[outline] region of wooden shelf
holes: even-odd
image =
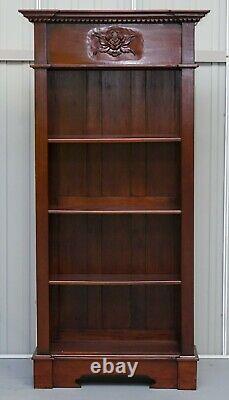
[[[49,209],[48,212],[50,214],[151,214],[174,215],[181,214],[181,210],[129,210],[125,209],[119,210],[86,210],[66,209]]]
[[[50,276],[49,285],[90,285],[94,286],[99,285],[180,285],[181,281],[178,275],[170,274],[137,274],[133,275],[127,274],[55,274]]]
[[[116,64],[112,63],[94,64],[93,63],[83,64],[57,63],[59,64],[53,63],[44,64],[38,63],[29,65],[33,68],[36,69],[42,68],[40,69],[59,69],[82,70],[80,69],[88,70],[86,69],[93,70],[100,69],[104,70],[121,69],[125,70],[130,69],[139,70],[143,69],[144,70],[150,69],[151,70],[156,70],[160,69],[164,70],[185,69],[189,68],[190,69],[194,69],[198,67],[198,64],[194,63],[166,64],[158,64],[152,65],[152,63],[148,64],[139,64],[135,63],[126,65],[126,64],[123,65],[118,63]]]
[[[181,142],[181,138],[179,137],[143,137],[139,136],[127,137],[115,136],[113,135],[109,137],[110,136],[96,136],[92,135],[76,136],[70,135],[72,136],[66,136],[59,137],[57,136],[49,137],[48,140],[49,143],[139,143],[145,143],[150,142],[161,143],[166,142],[164,143],[175,142]]]
[[[56,356],[89,355],[101,354],[102,355],[145,355],[159,357],[157,356],[168,357],[178,357],[180,354],[178,341],[172,340],[166,340],[138,339],[134,340],[130,339],[101,339],[103,340],[95,339],[86,339],[80,338],[73,342],[55,342],[51,344],[51,355]]]
[[[58,198],[58,204],[52,205],[49,209],[49,214],[63,214],[68,213],[72,214],[91,213],[103,213],[118,214],[135,213],[158,214],[181,214],[181,211],[177,203],[177,199],[166,197],[94,197],[81,197],[63,196]]]

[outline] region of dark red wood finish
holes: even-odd
[[[133,52],[124,52],[120,54],[119,59],[124,65],[129,66],[133,63],[136,65],[155,64],[179,64],[181,61],[181,26],[178,24],[161,25],[163,24],[154,25],[153,29],[148,25],[131,24],[126,24],[125,29],[131,29],[129,34],[134,36],[132,43],[130,43],[130,49],[133,48]],[[100,52],[97,45],[97,53],[93,54],[87,40],[91,30],[95,29],[91,25],[83,24],[79,26],[76,25],[72,26],[68,24],[48,24],[47,58],[49,64],[91,64],[110,65],[117,62],[116,57],[111,57],[108,51]],[[106,25],[100,25],[99,29],[107,30]],[[142,41],[144,41],[144,51],[142,52]],[[86,45],[82,46],[82,43],[86,43]],[[155,55],[151,57],[152,52]]]
[[[181,112],[181,160],[181,205],[182,211],[181,226],[181,277],[182,281],[181,296],[181,327],[182,355],[192,355],[194,351],[194,259],[194,168],[194,74],[193,70],[183,70],[181,82],[181,102],[180,106]],[[190,28],[185,22],[182,26],[183,37],[182,58],[182,62],[192,62],[194,57],[194,27]]]
[[[36,136],[37,248],[37,299],[38,341],[34,359],[34,385],[38,388],[65,387],[78,387],[88,380],[102,381],[124,379],[128,382],[143,381],[156,388],[195,389],[197,356],[194,349],[193,236],[193,125],[194,113],[193,100],[194,78],[194,26],[208,11],[91,11],[25,10],[21,12],[35,25]],[[138,362],[137,374],[132,378],[114,373],[93,375],[90,364],[105,357],[114,362]]]
[[[47,70],[38,69],[35,73],[35,121],[36,135],[35,139],[36,177],[36,233],[37,277],[37,311],[38,315],[37,326],[37,344],[40,354],[45,354],[49,353],[49,290],[48,280],[49,278],[49,260],[48,237],[49,239],[48,226],[48,146],[47,142],[48,134],[47,81]],[[37,38],[35,45],[35,58],[40,62],[46,62],[46,23],[40,23],[35,26],[35,34]],[[42,323],[39,323],[39,319],[42,319]]]

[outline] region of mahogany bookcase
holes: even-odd
[[[112,380],[123,379],[129,382],[144,380],[153,388],[195,389],[197,356],[194,346],[193,243],[193,166],[194,60],[194,26],[208,11],[91,11],[21,10],[22,14],[35,25],[35,96],[36,132],[37,318],[37,348],[34,354],[34,380],[36,388],[78,387],[86,380]],[[93,373],[91,363],[100,362],[104,358],[114,363],[139,362],[135,374],[131,379],[124,373]]]

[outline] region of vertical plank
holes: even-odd
[[[8,100],[12,106],[7,108],[7,233],[7,332],[7,349],[11,352],[26,351],[30,338],[30,322],[29,317],[25,313],[26,309],[28,313],[30,309],[30,293],[28,289],[30,284],[30,272],[34,265],[30,256],[30,238],[33,234],[30,230],[30,153],[30,135],[31,135],[29,119],[25,118],[25,123],[23,120],[22,106],[29,114],[30,100],[29,91],[30,77],[27,73],[27,64],[21,65],[19,70],[15,64],[10,64],[7,68],[7,88]],[[15,343],[15,330],[21,332],[20,337],[20,344]]]
[[[147,313],[147,301],[146,303],[147,295],[147,289],[149,289],[145,286],[130,286],[130,319],[130,328],[134,330],[134,329],[139,330],[143,330],[147,329],[146,323],[147,319],[146,317]]]
[[[87,290],[87,328],[90,329],[98,329],[98,330],[103,328],[102,319],[102,313],[103,309],[102,300],[103,287],[99,286],[96,286],[92,287],[88,287]]]
[[[128,196],[130,193],[130,167],[129,163],[131,146],[128,144],[118,144],[110,145],[102,144],[102,177],[101,181],[102,185],[102,196]]]
[[[87,196],[87,145],[83,144],[77,144],[77,146],[70,146],[66,144],[61,145],[57,144],[56,148],[58,151],[58,147],[60,147],[60,160],[61,164],[59,166],[59,188],[58,188],[60,196],[66,197],[70,194],[77,196]]]
[[[128,272],[131,274],[142,274],[147,273],[146,268],[146,253],[147,255],[146,246],[146,225],[147,215],[132,215],[131,218],[131,270]]]
[[[88,215],[87,218],[87,273],[94,274],[92,273],[97,274],[102,273],[102,269],[101,262],[102,258],[101,249],[101,232],[102,216],[100,215]]]
[[[178,91],[175,84],[177,71],[167,70],[147,70],[146,73],[146,136],[166,136],[170,137],[177,136],[178,132],[178,120],[177,109],[179,106],[179,102]]]
[[[7,199],[7,149],[7,102],[5,101],[7,98],[7,63],[0,63],[0,118],[1,124],[0,147],[0,177],[1,185],[0,208],[0,244],[1,242],[0,251],[0,282],[1,286],[0,293],[0,352],[7,352],[7,293],[8,290],[7,285],[7,238]]]
[[[222,285],[223,279],[222,275],[223,239],[223,189],[224,175],[223,171],[224,165],[224,134],[225,112],[225,65],[209,65],[200,65],[196,71],[195,100],[195,343],[200,354],[221,354],[222,350]]]
[[[129,185],[130,189],[130,193],[128,193],[132,196],[143,196],[147,195],[146,190],[147,173],[146,166],[146,160],[147,148],[148,148],[146,144],[136,144],[132,143],[130,147],[131,156],[130,159],[130,181]]]
[[[50,118],[48,127],[50,136],[55,135],[81,135],[85,132],[86,124],[85,116],[86,114],[86,75],[85,71],[68,71],[68,72],[60,70],[60,71],[49,71],[49,92],[48,105]]]
[[[128,71],[111,71],[103,71],[102,76],[102,129],[104,135],[108,134],[126,136],[129,134],[130,120],[130,109],[131,105],[130,86],[131,85],[130,72]],[[120,96],[120,86],[122,89],[122,96]]]
[[[86,123],[86,132],[88,135],[92,134],[97,135],[101,134],[101,77],[102,71],[84,71],[86,74],[86,88],[87,92],[86,105],[86,116],[87,114]]]
[[[223,276],[222,271],[223,249],[223,222],[224,206],[223,197],[224,191],[223,187],[224,181],[224,155],[225,139],[224,135],[225,121],[225,66],[211,64],[211,84],[212,84],[210,101],[211,105],[211,131],[208,132],[209,138],[210,175],[211,179],[210,185],[209,224],[210,228],[209,241],[209,284],[208,289],[209,293],[208,304],[209,310],[208,329],[209,341],[208,346],[214,353],[220,352],[222,344],[222,339],[223,328],[221,323],[222,319],[222,290]],[[212,325],[217,328],[212,330]]]
[[[128,329],[130,325],[130,286],[105,286],[102,287],[103,305],[102,321],[104,329],[118,329],[122,330],[124,329]]]
[[[28,353],[34,350],[35,335],[34,328],[34,289],[33,272],[34,268],[33,247],[34,242],[32,189],[33,183],[33,171],[31,167],[33,158],[33,131],[30,116],[32,108],[31,94],[33,73],[29,69],[27,63],[16,64],[12,63],[1,63],[0,68],[1,72],[0,79],[0,118],[1,122],[0,145],[0,178],[1,182],[0,199],[0,243],[0,353]]]
[[[0,5],[0,49],[7,50],[11,53],[18,52],[22,52],[28,56],[33,48],[33,25],[25,21],[22,15],[18,14],[18,9],[26,8],[31,9],[36,8],[36,0],[15,0],[13,1],[1,0]]]
[[[102,178],[102,145],[97,143],[98,144],[91,144],[87,146],[87,194],[88,196],[97,197],[101,196],[102,184],[101,180]]]
[[[59,238],[59,247],[61,250],[59,254],[61,266],[61,273],[87,273],[87,245],[88,247],[87,238],[87,215],[81,215],[66,215],[56,216],[56,218],[61,219],[61,228]]]
[[[176,200],[176,203],[178,203],[180,195],[180,150],[179,146],[175,143],[165,144],[167,143],[161,143],[155,144],[149,143],[146,148],[147,154],[147,173],[146,171],[147,181],[146,183],[147,187],[146,191],[148,196],[170,197],[172,202]]]
[[[224,203],[225,211],[224,218],[228,220],[224,224],[224,280],[226,281],[224,284],[224,291],[223,295],[225,303],[224,308],[224,323],[225,327],[223,345],[223,352],[229,354],[229,317],[228,313],[229,307],[229,245],[228,241],[229,233],[229,57],[226,64],[226,104],[227,108],[226,112],[225,141],[225,167],[224,198],[225,205]],[[229,29],[228,32],[228,42],[227,40],[228,47],[227,51],[229,56]],[[229,17],[229,8],[226,13]]]
[[[76,286],[78,287],[70,286],[62,286],[60,289],[60,299],[58,307],[60,325],[59,326],[60,334],[65,335],[68,337],[68,332],[71,331],[85,329],[87,328],[87,314],[88,310],[87,299],[88,287],[84,286]]]
[[[102,245],[102,273],[130,273],[131,257],[131,217],[128,215],[106,215],[102,217]]]
[[[130,72],[131,78],[131,130],[130,135],[135,136],[144,136],[146,133],[146,103],[146,71],[139,71],[135,70]]]
[[[178,311],[177,292],[177,288],[172,286],[164,287],[166,286],[161,287],[155,286],[150,286],[146,288],[147,296],[146,321],[147,319],[147,329],[149,329],[157,331],[161,331],[168,335],[172,335],[177,334],[178,327],[178,323],[180,316]],[[160,303],[160,307],[156,306]]]
[[[156,216],[147,216],[146,221],[146,273],[156,274],[158,273],[179,274],[180,270],[180,216]]]

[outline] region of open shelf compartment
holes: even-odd
[[[122,281],[122,279],[134,282],[137,276],[144,274],[145,281],[156,280],[179,280],[180,272],[180,215],[147,215],[143,214],[137,215],[133,214],[121,215],[99,214],[65,215],[59,214],[49,216],[49,255],[50,277],[55,276],[55,280],[62,280],[63,274],[67,276],[67,280],[74,275],[83,274],[84,281],[94,279],[96,274],[101,281],[103,275],[109,276],[108,281],[114,276],[114,280]]]
[[[48,123],[49,139],[66,138],[84,139],[110,137],[141,137],[150,138],[155,137],[180,138],[179,120],[180,84],[181,70],[111,70],[107,69],[101,70],[60,70],[48,70],[48,110],[49,116]]]
[[[49,145],[49,212],[78,211],[91,212],[95,211],[108,212],[157,212],[180,213],[180,143],[146,143],[78,144],[70,144],[63,143]]]
[[[51,351],[55,354],[76,354],[80,355],[87,354],[136,354],[159,355],[175,355],[179,354],[180,329],[179,325],[180,309],[179,303],[180,293],[179,287],[173,286],[149,286],[145,287],[121,286],[96,286],[91,287],[79,286],[56,286],[51,288],[51,313],[52,318],[51,329]]]

